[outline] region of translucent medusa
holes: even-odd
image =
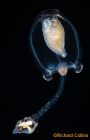
[[[48,110],[54,105],[59,98],[62,92],[64,87],[65,79],[67,73],[69,69],[73,69],[76,73],[80,73],[82,70],[83,66],[81,63],[81,51],[80,44],[77,32],[73,24],[57,10],[48,10],[41,13],[37,16],[33,25],[31,29],[29,38],[30,48],[34,57],[35,61],[36,61],[37,65],[41,71],[44,79],[48,81],[52,80],[52,74],[58,72],[60,76],[60,81],[59,88],[57,92],[52,99],[35,114],[30,117],[27,117],[22,120],[21,120],[18,122],[17,123],[14,130],[13,129],[13,134],[19,133],[23,133],[30,134],[34,131],[38,124],[38,119]]]

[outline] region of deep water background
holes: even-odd
[[[48,138],[53,139],[53,133],[89,133],[90,129],[90,108],[89,85],[89,81],[88,83],[89,75],[89,58],[90,60],[89,53],[89,37],[88,35],[90,31],[89,26],[89,22],[90,12],[89,8],[90,6],[88,0],[78,0],[80,1],[72,0],[74,1],[66,0],[54,0],[50,1],[31,0],[27,1],[17,2],[4,1],[1,5],[1,33],[0,58],[0,70],[1,68],[0,78],[1,82],[0,87],[1,116],[1,124],[2,131],[0,137],[2,133],[3,135],[0,140],[5,139],[3,137],[19,140],[21,139],[30,140],[28,139],[34,140],[35,138],[48,139]],[[30,116],[37,112],[40,108],[50,100],[56,92],[58,88],[59,82],[59,74],[53,74],[53,80],[49,82],[45,81],[42,77],[42,74],[38,68],[34,60],[30,50],[28,40],[30,29],[37,15],[41,12],[48,9],[57,9],[70,20],[72,21],[76,28],[78,32],[81,44],[82,50],[82,63],[84,67],[83,71],[79,74],[75,74],[73,70],[68,71],[66,78],[65,87],[63,92],[60,98],[56,104],[46,113],[40,118],[38,126],[33,134],[29,135],[21,134],[23,135],[12,135],[12,131],[17,121],[27,116]]]

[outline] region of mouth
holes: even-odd
[[[15,128],[12,133],[15,134],[20,133],[18,134],[23,133],[30,134],[34,131],[38,124],[38,123],[33,120],[32,118],[28,117],[26,121],[26,118],[25,118],[22,120],[18,122],[17,123],[15,127]]]

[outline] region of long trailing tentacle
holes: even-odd
[[[17,122],[17,123],[14,130],[13,129],[13,134],[15,134],[20,133],[18,134],[23,133],[29,134],[33,133],[38,124],[38,122],[37,122],[40,117],[47,111],[56,103],[60,96],[63,90],[65,81],[65,76],[61,76],[60,81],[59,88],[57,92],[51,100],[44,106],[36,113],[30,117],[27,117]]]

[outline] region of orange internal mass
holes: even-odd
[[[63,76],[67,74],[67,68],[65,67],[61,67],[63,68],[59,68],[58,73],[59,71],[59,74]]]

